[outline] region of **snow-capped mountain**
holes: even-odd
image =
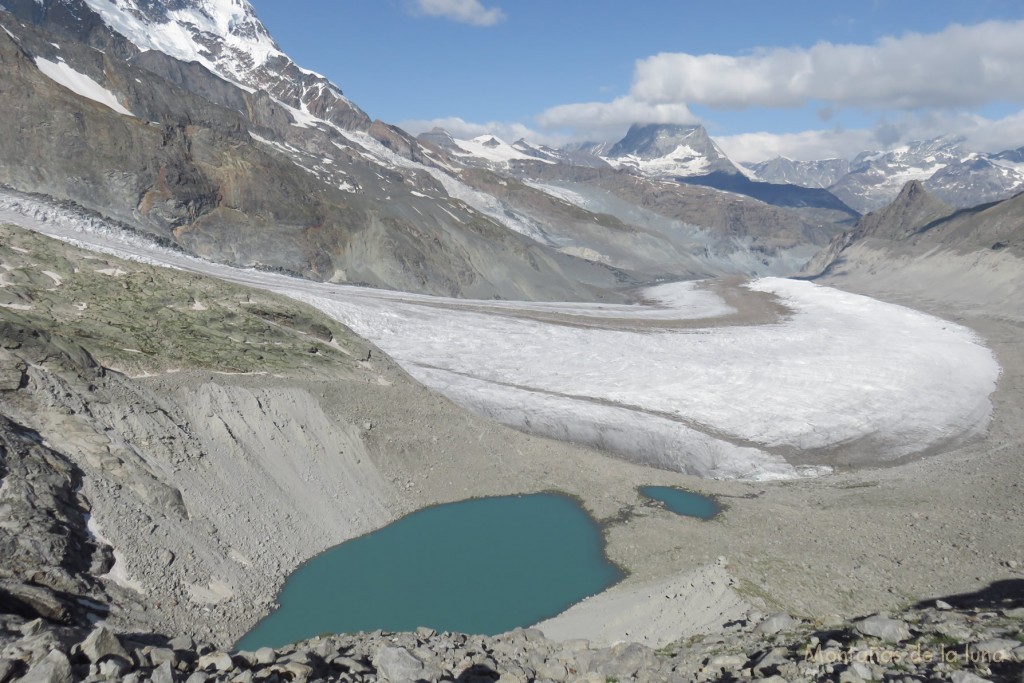
[[[87,16],[94,12],[106,26],[125,38],[141,51],[157,51],[184,62],[198,63],[225,79],[251,91],[263,90],[279,101],[303,114],[323,119],[348,130],[366,130],[372,122],[367,115],[344,96],[341,90],[322,75],[298,66],[280,49],[258,17],[248,0],[0,0],[0,5],[18,14],[39,14],[38,23],[44,23],[48,15],[60,16],[59,21],[88,21]]]
[[[513,147],[522,153],[540,160],[545,160],[572,166],[580,166],[598,168],[605,168],[609,165],[598,156],[585,149],[573,149],[565,148],[557,149],[547,146],[530,143],[523,138],[513,143]]]
[[[961,147],[962,139],[955,137],[941,137],[932,140],[915,142],[885,152],[863,152],[852,160],[850,172],[831,187],[831,191],[852,207],[864,213],[880,208],[894,199],[907,182],[916,180],[924,182],[942,169],[967,157],[968,153]]]
[[[788,184],[811,188],[828,188],[837,182],[850,171],[850,161],[845,159],[830,159],[810,161],[793,160],[782,156],[765,161],[744,166],[755,179],[770,183]]]
[[[416,137],[419,142],[429,144],[442,150],[454,161],[461,165],[499,170],[508,170],[514,162],[526,162],[607,168],[608,164],[603,160],[589,153],[581,151],[568,151],[532,143],[524,139],[520,139],[510,144],[496,135],[486,134],[469,139],[457,139],[448,131],[440,127],[436,127]]]
[[[957,207],[968,207],[1008,198],[1024,190],[1024,148],[1016,150],[1010,150],[993,155],[971,154],[962,160],[950,164],[932,175],[924,184],[927,189],[945,202]]]
[[[925,141],[912,142],[892,150],[863,152],[849,162],[839,159],[800,161],[779,158],[748,166],[758,179],[768,182],[827,188],[847,204],[863,213],[879,209],[895,199],[907,182],[917,180],[935,196],[956,207],[968,207],[1009,197],[1024,189],[1024,150],[1011,150],[997,154],[969,153],[962,147],[962,138],[947,136]]]
[[[699,125],[646,124],[631,126],[625,137],[609,149],[602,157],[613,166],[621,168],[631,168],[645,175],[660,177],[679,177],[700,176],[716,173],[740,174],[739,170],[709,136],[704,127]]]
[[[585,141],[581,142],[576,142],[568,143],[560,148],[560,151],[571,153],[580,153],[590,155],[597,157],[602,157],[614,146],[614,142]]]

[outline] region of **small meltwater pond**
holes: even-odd
[[[721,511],[721,507],[713,500],[704,496],[677,488],[661,486],[645,486],[639,488],[640,495],[662,502],[668,510],[677,514],[707,520],[712,519]]]
[[[280,608],[263,620],[236,645],[239,649],[254,650],[264,646],[277,647],[325,633],[383,630],[402,631],[424,626],[439,630],[493,635],[550,618],[584,598],[600,592],[623,578],[623,573],[604,556],[601,529],[572,498],[553,493],[468,500],[421,510],[377,531],[336,546],[309,561],[292,574],[279,597]]]

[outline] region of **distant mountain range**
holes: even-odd
[[[650,177],[670,178],[750,195],[769,203],[791,206],[806,204],[838,208],[841,204],[865,214],[894,200],[904,185],[911,180],[921,180],[930,193],[956,207],[968,207],[1010,197],[1024,190],[1024,148],[992,154],[971,153],[963,150],[961,138],[945,137],[916,142],[889,151],[865,151],[852,160],[834,159],[795,161],[781,157],[745,166],[732,162],[701,126],[657,125],[638,125],[632,127],[624,138],[611,146],[577,144],[569,149],[588,151],[618,168],[628,168]],[[784,192],[779,186],[825,189],[841,201],[831,203],[823,194],[811,195],[790,189]]]
[[[611,143],[575,143],[556,149],[534,145],[522,139],[510,146],[491,135],[458,143],[444,131],[436,130],[420,136],[421,141],[447,135],[449,149],[459,148],[458,155],[469,165],[507,162],[517,158],[506,151],[503,157],[483,153],[475,146],[488,139],[496,153],[499,145],[530,157],[570,165],[607,166],[644,176],[702,185],[750,196],[773,205],[789,207],[814,207],[841,212],[853,217],[879,208],[893,200],[907,181],[919,179],[932,194],[957,207],[966,207],[1010,197],[1024,189],[1024,148],[989,155],[964,151],[961,138],[943,137],[909,144],[890,151],[865,151],[852,160],[834,159],[799,161],[781,157],[745,166],[733,162],[700,125],[640,124],[632,126],[621,140]]]
[[[790,183],[810,187],[826,188],[850,206],[863,213],[877,209],[893,201],[906,183],[913,180],[921,181],[930,193],[952,205],[963,208],[1010,197],[1024,190],[1024,148],[992,154],[969,153],[963,149],[959,138],[941,137],[928,141],[914,142],[894,150],[879,152],[863,152],[852,160],[832,159],[817,161],[796,161],[780,158],[748,166],[755,177],[768,182]]]

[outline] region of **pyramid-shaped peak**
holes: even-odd
[[[863,217],[859,224],[859,232],[863,235],[899,240],[908,238],[926,225],[952,213],[954,209],[928,192],[920,180],[911,180],[904,185],[899,194],[890,204]]]
[[[681,146],[687,146],[699,153],[705,154],[715,146],[702,125],[674,124],[633,124],[625,136],[609,150],[608,156],[614,158],[631,155],[646,159],[660,158],[671,154]]]

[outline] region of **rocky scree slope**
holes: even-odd
[[[854,284],[873,280],[875,285],[930,299],[958,301],[975,309],[982,300],[994,315],[1019,319],[1022,313],[1016,293],[1024,281],[1024,195],[969,209],[955,209],[930,194],[919,180],[906,185],[892,204],[861,219],[854,230],[839,236],[806,267],[805,275]]]
[[[343,327],[294,302],[214,280],[87,253],[29,232],[0,227],[2,278],[0,309],[0,364],[4,369],[0,401],[4,439],[3,524],[2,602],[13,613],[79,625],[102,618],[121,629],[193,633],[218,642],[241,635],[269,607],[286,571],[310,554],[380,526],[406,508],[366,452],[364,429],[350,411],[327,418],[312,381],[331,381],[337,391],[359,397],[367,386],[404,385],[409,381],[378,352]],[[180,388],[153,383],[181,374]],[[268,547],[267,536],[283,536]]]

